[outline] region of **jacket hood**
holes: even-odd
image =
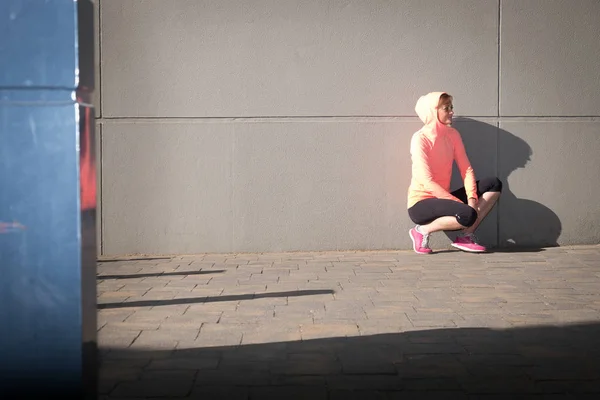
[[[447,92],[432,92],[420,97],[417,102],[415,108],[416,113],[425,125],[430,125],[434,126],[438,125],[437,111],[436,107],[438,106],[439,102],[440,96]]]

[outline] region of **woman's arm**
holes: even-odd
[[[476,179],[475,174],[467,155],[462,139],[458,131],[455,131],[452,136],[454,151],[454,158],[457,164],[459,171],[464,182],[465,191],[466,191],[468,199],[474,199],[478,201]]]

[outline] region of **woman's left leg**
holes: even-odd
[[[453,246],[466,251],[474,251],[476,252],[485,251],[485,247],[481,246],[477,241],[473,234],[480,224],[490,212],[498,200],[502,190],[502,182],[497,178],[487,178],[477,181],[477,186],[478,204],[476,210],[478,215],[476,220],[473,225],[462,230],[462,234],[452,243]],[[467,204],[467,195],[464,187],[451,193]]]
[[[500,196],[501,192],[499,191],[497,192],[486,192],[481,195],[476,209],[478,215],[477,219],[473,225],[463,230],[464,234],[473,234],[480,224],[490,212]]]

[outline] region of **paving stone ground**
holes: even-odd
[[[600,246],[578,246],[514,252],[502,251],[478,255],[447,250],[427,257],[404,251],[249,254],[207,254],[186,256],[101,260],[98,267],[98,323],[101,358],[99,394],[101,399],[175,398],[180,399],[329,399],[559,399],[600,398]]]

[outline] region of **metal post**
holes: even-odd
[[[89,0],[1,0],[0,5],[0,398],[96,398],[97,341],[96,336],[96,242],[95,237],[96,177],[94,154],[94,111],[89,101],[93,87],[93,3]]]

